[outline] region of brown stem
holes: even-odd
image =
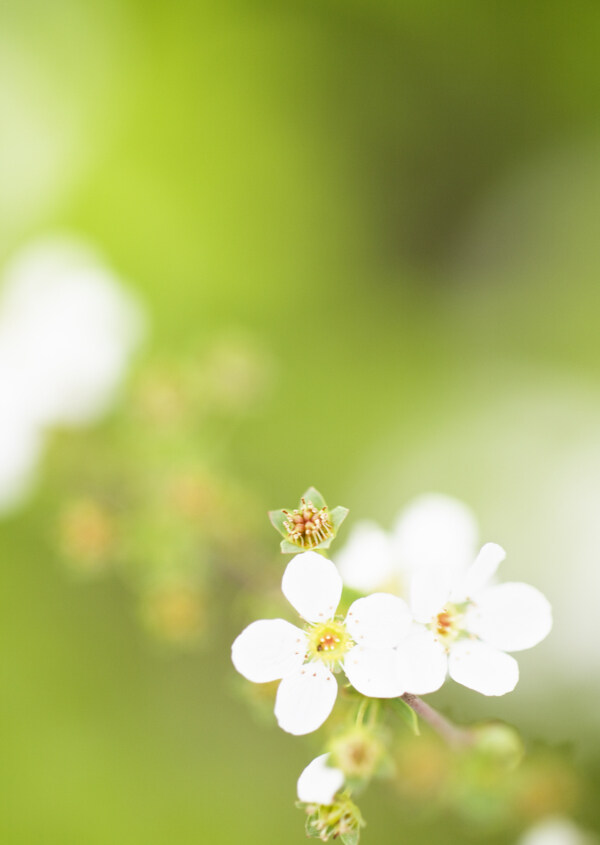
[[[471,745],[474,739],[472,731],[467,728],[462,728],[453,724],[419,697],[410,693],[406,693],[401,696],[402,700],[412,708],[416,714],[428,723],[440,736],[447,741],[449,745],[455,748],[465,747]]]

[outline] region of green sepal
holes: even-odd
[[[323,497],[319,491],[315,488],[311,486],[304,492],[301,498],[303,498],[308,501],[310,500],[315,507],[319,509],[326,507],[326,503]]]
[[[358,845],[360,838],[360,830],[356,828],[356,830],[340,835],[340,841],[346,845]]]
[[[389,699],[390,704],[391,704],[408,727],[415,736],[420,736],[420,732],[417,714],[405,701],[400,698]]]
[[[284,526],[284,522],[286,521],[286,516],[281,509],[268,512],[269,519],[274,528],[284,537],[287,537],[287,532]]]
[[[339,528],[349,513],[349,509],[342,506],[338,506],[330,512],[330,517],[334,530],[334,535],[336,534]]]

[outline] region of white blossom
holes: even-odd
[[[351,588],[366,593],[382,589],[404,595],[414,571],[441,568],[453,574],[465,569],[473,559],[477,548],[478,530],[474,515],[468,507],[458,500],[445,495],[432,493],[417,497],[401,511],[392,530],[387,532],[374,522],[368,521],[359,522],[351,532],[348,541],[338,556],[338,564],[344,583]]]
[[[76,241],[53,239],[34,243],[21,251],[6,269],[0,296],[0,483],[0,511],[17,504],[32,485],[46,430],[53,426],[87,424],[97,419],[110,407],[122,382],[133,352],[141,339],[143,319],[139,305],[90,248]]]
[[[518,845],[599,845],[597,837],[583,830],[567,818],[557,816],[545,819],[528,829],[519,841]]]
[[[438,687],[431,685],[430,661],[439,661],[438,644],[422,643],[420,658],[426,663],[423,670],[413,666],[399,647],[406,642],[412,647],[415,633],[408,606],[401,598],[385,593],[377,593],[353,602],[344,621],[335,618],[342,591],[342,580],[334,564],[317,553],[310,551],[295,556],[288,565],[282,578],[282,591],[290,603],[308,624],[302,629],[282,619],[260,620],[249,625],[232,644],[232,660],[236,669],[251,682],[260,683],[281,680],[275,701],[275,715],[280,726],[287,732],[299,735],[314,731],[326,720],[335,703],[338,687],[333,673],[343,669],[350,683],[363,695],[382,698],[397,697],[406,691],[429,692]],[[417,678],[419,690],[407,686]],[[436,684],[440,673],[435,672],[433,680]]]
[[[313,759],[303,771],[297,782],[297,794],[298,800],[304,803],[328,806],[333,804],[336,793],[343,787],[345,779],[343,772],[337,768],[328,765],[330,754],[326,753]]]
[[[541,592],[529,585],[515,582],[493,585],[491,581],[499,564],[505,557],[505,551],[495,543],[488,543],[482,548],[474,562],[465,573],[449,573],[439,569],[426,569],[416,572],[411,583],[410,605],[415,621],[425,626],[415,634],[414,645],[409,641],[401,647],[410,666],[417,666],[425,661],[422,651],[426,646],[437,650],[438,660],[435,666],[430,659],[431,682],[442,681],[447,671],[456,682],[487,695],[502,695],[513,690],[520,676],[517,661],[508,653],[532,648],[547,636],[552,626],[551,606]],[[407,671],[404,677],[411,678]]]

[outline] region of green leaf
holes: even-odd
[[[284,524],[286,517],[282,510],[275,510],[268,512],[269,519],[271,523],[278,532],[283,536],[287,536],[287,532],[284,526]]]
[[[358,845],[360,838],[360,829],[355,830],[341,835],[340,838],[341,842],[345,845]]]
[[[326,503],[323,497],[317,489],[311,486],[304,492],[302,497],[308,501],[309,499],[317,509],[322,509],[320,508],[326,507]]]
[[[419,736],[420,733],[417,714],[405,701],[400,698],[389,699],[390,703],[394,708],[415,736]]]
[[[349,513],[349,509],[342,506],[338,506],[330,512],[330,517],[334,528],[334,532],[337,533],[338,529]]]

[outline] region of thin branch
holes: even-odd
[[[454,725],[437,711],[419,697],[410,693],[406,693],[400,697],[404,702],[410,706],[418,716],[428,723],[449,745],[455,748],[463,748],[471,745],[474,740],[473,732],[467,728],[464,728]]]

